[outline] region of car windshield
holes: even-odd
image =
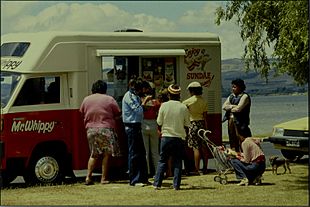
[[[1,108],[4,108],[7,104],[11,97],[16,86],[20,79],[20,75],[16,73],[11,72],[7,72],[1,71],[1,76],[0,74],[1,80]]]

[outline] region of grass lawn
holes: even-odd
[[[63,185],[49,186],[38,186],[12,185],[8,188],[1,189],[1,205],[12,205],[16,206],[33,205],[81,205],[85,206],[94,205],[162,205],[175,205],[179,206],[192,205],[215,206],[215,205],[236,206],[263,206],[308,206],[309,200],[308,166],[309,158],[300,160],[298,163],[291,163],[292,174],[286,174],[276,175],[272,174],[271,169],[267,167],[262,185],[256,186],[252,185],[248,186],[238,186],[233,173],[227,174],[228,180],[228,184],[224,185],[214,181],[214,177],[218,173],[212,172],[206,175],[194,176],[186,176],[182,177],[182,181],[181,190],[175,191],[169,187],[172,183],[172,178],[164,180],[163,187],[159,190],[154,190],[152,186],[138,187],[130,187],[127,180],[117,181],[110,184],[104,185],[99,184],[98,182],[91,186],[85,186],[82,177],[77,183],[64,183]],[[283,168],[277,171],[282,172]]]

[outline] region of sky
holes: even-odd
[[[244,48],[244,44],[240,37],[240,29],[234,21],[226,22],[222,22],[219,26],[215,24],[216,14],[216,10],[220,5],[224,6],[227,2],[215,1],[5,1],[1,0],[1,35],[9,33],[22,32],[57,31],[98,31],[107,32],[127,28],[136,28],[148,32],[210,32],[219,35],[222,47],[222,59],[237,58],[241,58]]]

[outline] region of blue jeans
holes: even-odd
[[[157,170],[154,181],[153,185],[157,187],[161,187],[163,179],[164,179],[164,173],[166,172],[167,164],[169,157],[172,156],[172,169],[174,170],[173,187],[177,189],[180,189],[182,170],[182,160],[184,153],[184,147],[183,142],[181,138],[171,137],[162,137],[161,141],[160,150],[160,158],[158,162]]]
[[[128,140],[128,161],[129,177],[130,185],[134,185],[137,183],[147,183],[148,181],[148,177],[146,158],[146,154],[144,146],[142,134],[141,129],[141,124],[133,124],[129,126],[125,125],[125,130]]]
[[[266,168],[266,166],[265,162],[255,163],[257,162],[250,163],[250,164],[242,162],[238,159],[231,159],[230,161],[235,171],[236,177],[237,179],[241,179],[246,178],[248,179],[250,183],[258,176],[262,175],[264,172]]]

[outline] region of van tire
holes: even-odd
[[[44,184],[59,183],[63,180],[64,176],[63,174],[64,172],[64,166],[62,162],[61,161],[61,156],[54,154],[44,154],[46,155],[41,154],[41,155],[34,156],[34,157],[30,162],[30,164],[24,176],[23,176],[26,183],[33,184],[38,184],[36,183]]]

